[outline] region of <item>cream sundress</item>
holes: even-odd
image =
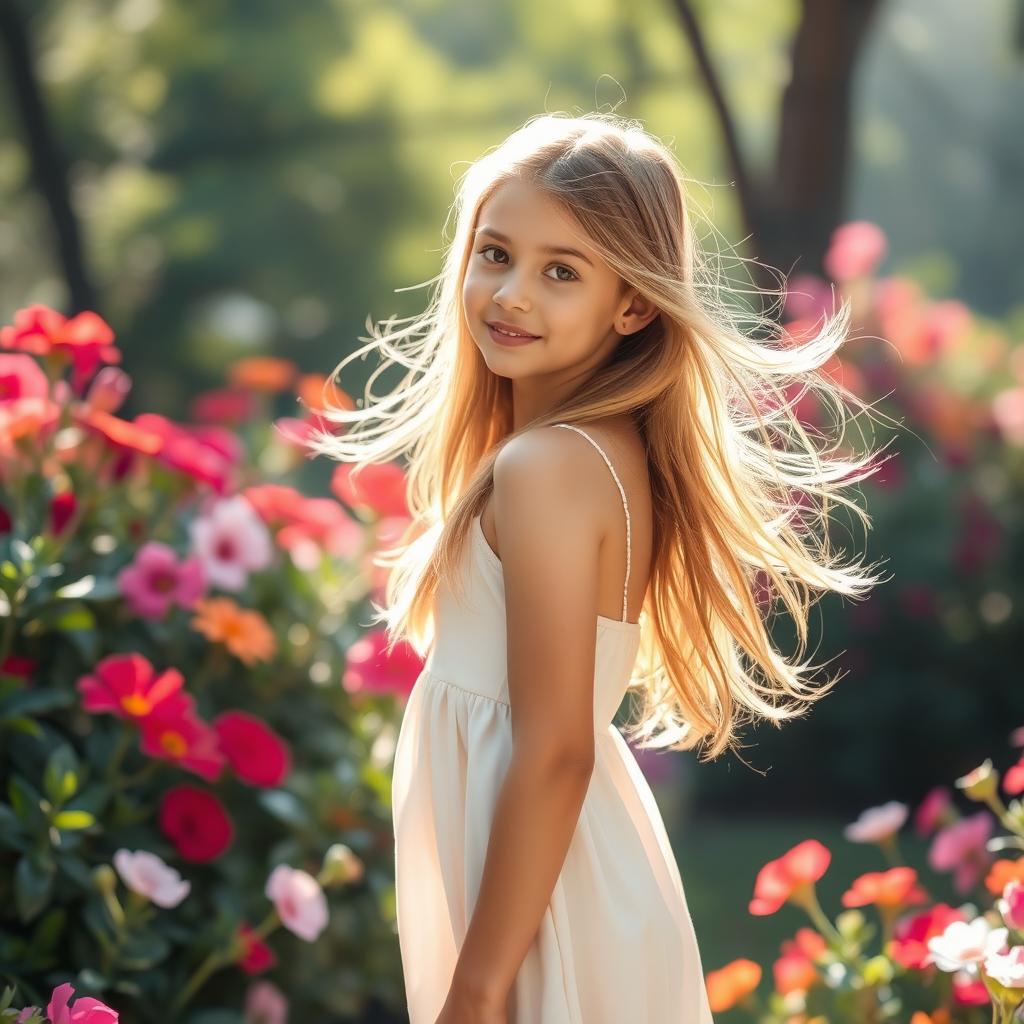
[[[632,540],[628,502],[616,471],[602,447],[580,427],[558,423],[584,436],[599,451],[616,481],[626,514],[627,563],[621,620],[597,615],[594,693],[595,765],[575,831],[538,931],[522,963],[508,1001],[509,1024],[712,1024],[698,947],[679,872],[660,813],[646,779],[613,720],[626,691],[639,647],[640,625],[625,620]],[[410,1024],[433,1024],[443,1005],[479,890],[497,796],[512,753],[502,564],[486,540],[477,515],[459,569],[466,574],[466,601],[460,605],[446,586],[438,587],[435,608],[435,639],[406,704],[395,750],[392,794],[398,932]]]

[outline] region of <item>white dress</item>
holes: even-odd
[[[638,651],[640,626],[625,620],[631,539],[628,502],[612,463],[595,439],[576,425],[558,424],[582,435],[599,451],[615,479],[626,511],[627,563],[622,620],[597,616],[594,693],[595,765],[574,834],[538,931],[519,970],[508,1004],[510,1024],[712,1024],[698,946],[676,861],[654,797],[628,745],[612,722],[625,693]],[[464,605],[442,585],[436,597],[434,643],[409,696],[396,744],[392,791],[398,932],[410,1024],[433,1024],[444,1003],[479,889],[496,801],[512,752],[506,654],[506,628],[502,566],[486,539],[477,516],[460,570],[467,575]]]

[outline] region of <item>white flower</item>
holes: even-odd
[[[984,961],[984,967],[985,973],[1007,988],[1024,988],[1024,946],[1011,947],[1006,953],[998,952],[989,954]]]
[[[976,971],[976,965],[985,960],[990,954],[1002,951],[1006,944],[1008,931],[1005,927],[993,928],[984,917],[977,917],[972,922],[953,921],[941,935],[934,936],[928,940],[929,953],[925,962],[932,962],[943,971],[950,972],[962,969]]]
[[[273,549],[268,529],[250,503],[241,494],[217,501],[206,515],[198,518],[190,524],[193,552],[199,559],[211,584],[228,591],[237,592],[245,586],[250,572],[264,568],[270,563]]]
[[[144,850],[132,852],[122,847],[114,853],[113,862],[124,884],[131,890],[144,896],[164,908],[174,907],[180,903],[190,891],[190,882],[183,880],[177,870],[169,866],[157,854]]]
[[[891,801],[883,805],[865,810],[854,823],[847,826],[844,830],[845,837],[854,842],[881,842],[899,831],[907,819],[908,809],[906,804],[896,801]]]

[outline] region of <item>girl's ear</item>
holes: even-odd
[[[650,323],[660,312],[657,306],[650,300],[641,295],[637,289],[632,288],[630,298],[623,309],[616,318],[614,326],[616,331],[624,336],[635,333]]]

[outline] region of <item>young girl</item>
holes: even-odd
[[[810,589],[858,596],[879,580],[860,567],[841,566],[811,525],[826,525],[829,496],[872,473],[871,460],[824,459],[792,412],[807,387],[826,399],[852,395],[819,370],[845,340],[848,307],[801,345],[783,343],[772,320],[750,314],[762,341],[718,298],[718,283],[700,261],[677,166],[668,150],[634,123],[609,114],[534,118],[466,172],[456,201],[457,225],[430,309],[405,327],[374,337],[340,366],[376,347],[409,371],[394,395],[328,417],[353,429],[338,436],[319,434],[313,448],[361,464],[407,454],[412,525],[389,578],[383,610],[392,644],[403,636],[427,659],[408,700],[395,752],[393,788],[398,933],[411,1024],[702,1024],[711,1020],[698,947],[676,861],[652,793],[613,719],[628,689],[642,704],[630,739],[681,750],[705,746],[708,760],[735,746],[736,725],[756,717],[778,723],[803,712],[835,683],[811,686],[805,664],[786,661],[772,645],[760,607],[780,598],[796,622],[803,654]]]

